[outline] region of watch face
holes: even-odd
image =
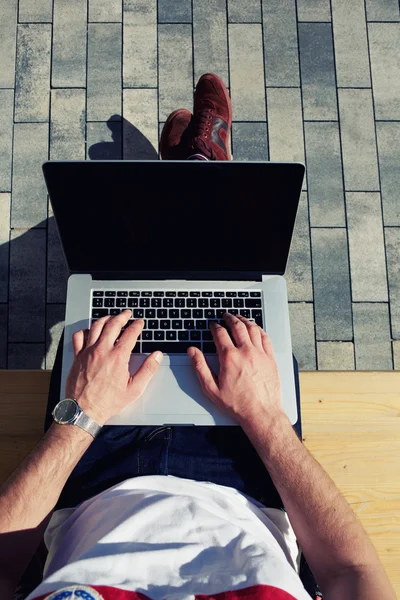
[[[55,409],[55,415],[56,420],[62,423],[68,423],[74,418],[78,411],[77,405],[75,401],[71,399],[65,399],[58,404]]]

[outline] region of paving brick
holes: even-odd
[[[392,370],[393,366],[389,319],[388,303],[354,303],[353,308],[354,332],[355,354],[355,362],[357,370]]]
[[[400,228],[385,228],[386,249],[390,304],[392,337],[395,339],[400,339]]]
[[[11,220],[12,227],[25,228],[35,227],[42,221],[47,218],[47,190],[41,168],[44,161],[48,160],[48,123],[19,123],[14,126],[14,156],[13,179],[12,207]]]
[[[337,85],[340,87],[371,87],[369,63],[364,0],[332,0],[332,13],[334,37],[336,64]]]
[[[17,0],[0,0],[0,54],[1,58],[0,65],[0,88],[13,88],[15,83],[15,66],[16,44],[17,12]]]
[[[156,160],[158,157],[158,129],[157,106],[157,90],[149,89],[128,89],[124,90],[123,123],[123,158],[131,160],[139,159]]]
[[[0,191],[11,191],[11,177],[12,155],[12,140],[13,126],[14,90],[0,90]]]
[[[296,161],[305,163],[303,130],[300,89],[267,88],[267,95],[268,125],[270,156],[270,161]]]
[[[86,87],[86,62],[87,40],[87,0],[54,0],[53,31],[52,85],[54,87]]]
[[[88,66],[87,89],[87,121],[107,121],[112,115],[121,114],[121,75],[122,29],[121,24],[112,23],[108,24],[98,23],[88,23]]]
[[[192,109],[193,103],[193,86],[192,49],[192,29],[190,25],[186,24],[162,24],[158,26],[159,34],[159,120],[166,120],[170,113],[179,108],[184,107]]]
[[[65,304],[47,304],[46,309],[46,345],[45,368],[51,370],[53,367],[60,339],[64,328],[65,312]]]
[[[192,23],[192,4],[191,0],[158,0],[158,23]]]
[[[332,229],[314,228],[311,231],[314,293],[316,332],[317,341],[351,341],[353,337],[350,288],[349,265],[346,230],[341,228]]]
[[[399,59],[400,39],[400,23],[370,23],[368,26],[371,66],[375,112],[375,118],[378,120],[400,120],[400,63]]]
[[[163,128],[165,124],[165,121],[161,121],[160,123],[159,121],[159,126],[158,130],[159,134],[159,140],[160,140]]]
[[[18,25],[16,70],[15,93],[15,122],[39,122],[48,121],[49,115],[50,60],[51,40],[51,25],[45,24]]]
[[[388,301],[388,296],[382,216],[382,212],[380,194],[371,192],[367,193],[346,193],[346,207],[348,228],[352,290],[352,300],[359,302]]]
[[[45,295],[46,275],[45,271],[46,253],[46,229],[33,229],[22,231],[11,231],[10,258],[9,318],[9,342],[44,342],[45,336],[44,320],[45,316]]]
[[[10,203],[11,199],[9,193],[0,193],[0,302],[8,302],[8,280],[9,258],[9,246],[10,224]]]
[[[5,369],[7,366],[7,333],[8,311],[8,304],[0,304],[0,369]]]
[[[54,217],[52,216],[48,219],[47,253],[47,302],[52,303],[64,303],[66,300],[66,296],[68,275],[68,271],[62,249],[61,244]]]
[[[125,0],[123,18],[124,18],[123,37],[123,83],[124,87],[157,87],[157,5],[156,0]]]
[[[317,342],[318,370],[333,371],[337,371],[354,370],[355,366],[354,359],[354,344],[351,342]]]
[[[316,370],[315,345],[313,303],[299,303],[289,302],[289,309],[291,333],[293,352],[298,362],[299,370]]]
[[[371,90],[363,90],[339,89],[339,104],[343,161],[345,187],[346,191],[379,191],[379,181],[374,123]]]
[[[51,93],[51,112],[50,135],[50,160],[85,160],[85,90],[81,89],[53,89]]]
[[[393,353],[394,367],[395,370],[400,370],[400,341],[393,341],[392,344]]]
[[[398,0],[366,0],[366,4],[367,16],[368,21],[400,21],[400,12],[399,7]]]
[[[89,0],[89,22],[122,22],[122,2],[118,1],[102,0]]]
[[[52,22],[52,0],[35,0],[33,3],[32,0],[19,0],[19,23],[33,23],[37,22],[50,23]]]
[[[298,55],[297,29],[296,14],[296,5],[295,0],[262,0],[263,16],[265,65],[266,85],[274,87],[287,86],[300,86]]]
[[[229,88],[228,57],[227,24],[226,5],[226,0],[193,0],[194,71],[195,85],[203,73],[214,73],[220,76]]]
[[[310,221],[312,227],[333,227],[346,225],[345,216],[341,157],[338,123],[334,122],[305,122],[304,125],[307,167],[307,174],[310,210]]]
[[[238,121],[266,121],[264,75],[261,25],[253,24],[241,25],[232,23],[229,27],[230,78],[231,84],[231,94],[233,109],[233,120]]]
[[[32,343],[12,343],[8,345],[8,369],[39,369],[44,368],[45,346],[44,344]]]
[[[99,122],[92,122],[87,124],[87,158],[94,160],[118,160],[122,159],[122,122],[109,120],[107,123]]]
[[[242,122],[234,122],[232,126],[233,155],[235,161],[260,161],[268,160],[268,141],[267,126],[266,122],[258,123]]]
[[[399,167],[400,161],[400,123],[390,122],[377,122],[376,126],[381,186],[383,210],[384,222],[385,226],[400,226],[400,204],[398,200],[398,191],[400,188],[400,171]]]
[[[299,22],[304,21],[312,22],[316,22],[331,21],[331,17],[330,0],[297,0],[297,4],[298,18]]]
[[[231,23],[256,23],[261,22],[261,0],[248,0],[244,3],[243,0],[228,0],[228,21]]]
[[[287,283],[289,301],[293,302],[304,301],[313,301],[313,296],[312,281],[310,247],[310,232],[308,214],[307,194],[304,191],[301,195],[288,261],[285,274],[285,278]]]
[[[299,37],[300,59],[302,80],[303,112],[305,120],[334,120],[338,118],[334,59],[331,23],[299,23]]]

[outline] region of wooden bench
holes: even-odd
[[[301,372],[300,376],[303,436],[305,445],[329,474],[351,505],[373,542],[399,598],[400,596],[400,372]],[[42,436],[50,373],[45,371],[0,371],[0,484],[4,481]]]

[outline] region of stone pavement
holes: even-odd
[[[64,314],[66,272],[40,166],[45,159],[156,158],[159,128],[171,111],[182,106],[191,107],[193,87],[202,72],[219,73],[231,91],[234,113],[232,140],[234,160],[306,161],[307,171],[287,273],[294,350],[302,369],[400,369],[400,118],[400,21],[398,0],[207,0],[0,0],[0,368],[51,368]]]

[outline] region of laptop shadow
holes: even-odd
[[[25,369],[51,368],[62,329],[68,273],[57,230],[54,217],[50,216],[29,229],[13,233],[7,242],[0,244],[0,343],[0,368]],[[134,125],[119,115],[112,115],[106,123],[87,123],[88,160],[159,160],[158,152],[148,138]],[[40,171],[37,177],[44,177]],[[91,139],[97,141],[90,145]]]

